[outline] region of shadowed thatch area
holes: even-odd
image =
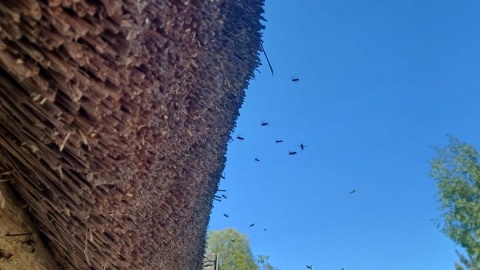
[[[243,100],[245,87],[259,63],[258,54],[261,40],[263,0],[166,1],[108,0],[46,1],[18,0],[0,2],[0,172],[9,172],[9,185],[27,205],[40,231],[44,234],[57,262],[67,269],[201,269],[207,225],[214,195],[224,166],[226,146]]]

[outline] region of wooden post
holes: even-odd
[[[204,261],[203,270],[219,270],[219,258],[218,253],[210,253],[212,254],[208,254],[205,258],[204,256]]]

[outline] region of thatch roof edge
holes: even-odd
[[[57,260],[68,269],[200,269],[206,230],[214,196],[225,164],[225,151],[250,79],[259,63],[258,54],[263,26],[259,22],[264,9],[262,0],[188,1],[104,1],[96,6],[89,1],[38,1],[19,0],[18,5],[1,6],[0,27],[5,30],[0,33],[0,144],[6,153],[0,168],[16,171],[11,185],[29,205],[40,230],[44,233]]]

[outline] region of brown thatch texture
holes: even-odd
[[[68,269],[201,269],[205,233],[213,198],[225,160],[226,145],[244,95],[244,91],[258,61],[263,0],[198,0],[143,1],[135,0],[47,0],[0,1],[0,148],[0,171],[14,170],[12,185],[28,204],[40,229],[46,236],[57,260]]]

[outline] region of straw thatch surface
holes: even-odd
[[[0,2],[0,150],[0,172],[13,170],[11,185],[28,204],[39,228],[45,235],[58,263],[70,269],[201,269],[205,234],[212,201],[225,160],[226,145],[238,113],[247,83],[259,61],[262,0],[172,0],[168,1],[124,0],[17,0]]]

